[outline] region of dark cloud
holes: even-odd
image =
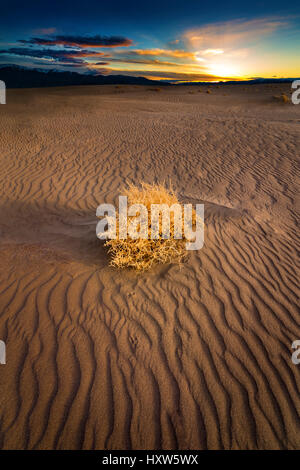
[[[11,48],[0,50],[0,55],[15,55],[25,57],[44,59],[49,59],[58,62],[64,62],[68,64],[88,64],[83,58],[88,57],[96,57],[101,56],[105,57],[106,55],[102,52],[83,50],[75,50],[63,49],[59,50],[51,49],[45,49],[23,48]]]
[[[81,47],[127,47],[132,44],[132,40],[119,36],[102,36],[98,35],[92,36],[84,36],[62,35],[46,38],[41,38],[35,37],[28,40],[19,40],[22,44],[43,45],[63,45]]]
[[[84,66],[89,65],[84,61],[79,61],[81,62],[73,63],[68,62],[66,63],[61,63],[60,61],[59,66],[62,67],[73,67],[77,68],[75,67],[82,68]]]

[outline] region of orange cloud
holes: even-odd
[[[155,48],[157,49],[137,49],[130,52],[139,55],[148,56],[146,55],[155,56],[160,56],[178,58],[190,58],[195,59],[195,53],[193,52],[182,50],[170,50]]]
[[[110,58],[110,61],[113,62],[123,63],[130,64],[137,64],[146,65],[161,66],[166,67],[164,66],[173,67],[200,67],[196,64],[184,64],[176,62],[165,61],[157,59],[137,59],[124,57],[120,56],[121,57],[116,57]]]
[[[203,48],[207,50],[214,50],[230,48],[238,45],[247,44],[259,40],[263,37],[271,34],[278,29],[288,25],[287,19],[263,18],[246,21],[244,20],[236,20],[223,23],[218,23],[201,27],[196,29],[190,30],[185,33],[184,38],[188,43],[190,45],[195,48]]]

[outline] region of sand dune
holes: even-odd
[[[124,87],[121,94],[113,87],[75,87],[56,89],[8,90],[7,105],[0,107],[0,235],[0,338],[7,344],[7,364],[0,366],[0,447],[6,449],[293,449],[300,448],[299,416],[300,367],[291,362],[291,343],[300,337],[298,281],[299,277],[297,225],[297,169],[300,145],[300,107],[272,102],[271,96],[289,87],[281,84],[274,92],[274,86],[241,86],[213,89],[212,93],[189,93],[190,88],[165,88],[159,93],[142,88]],[[182,202],[204,202],[206,214],[205,244],[202,250],[192,253],[182,268],[175,265],[163,266],[143,274],[109,268],[107,252],[95,235],[96,207],[103,202],[116,202],[125,181],[157,183],[170,178]]]

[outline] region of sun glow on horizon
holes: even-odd
[[[211,64],[208,69],[209,72],[213,75],[222,77],[226,78],[231,77],[237,78],[241,78],[242,76],[236,65],[223,63],[218,63],[216,64]]]

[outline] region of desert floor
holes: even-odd
[[[160,92],[141,86],[71,87],[47,89],[8,90],[7,105],[0,105],[0,313],[0,337],[7,345],[7,364],[0,366],[0,447],[6,449],[291,449],[300,448],[300,367],[291,361],[293,341],[300,339],[299,311],[297,307],[299,272],[297,264],[297,161],[300,151],[300,106],[276,102],[271,97],[284,91],[290,96],[290,85],[212,86],[212,93],[206,93],[207,87],[162,87]],[[205,241],[203,249],[190,254],[185,264],[162,266],[144,274],[110,268],[107,252],[95,234],[97,206],[103,202],[116,202],[125,182],[160,182],[170,179],[182,202],[205,202]]]

